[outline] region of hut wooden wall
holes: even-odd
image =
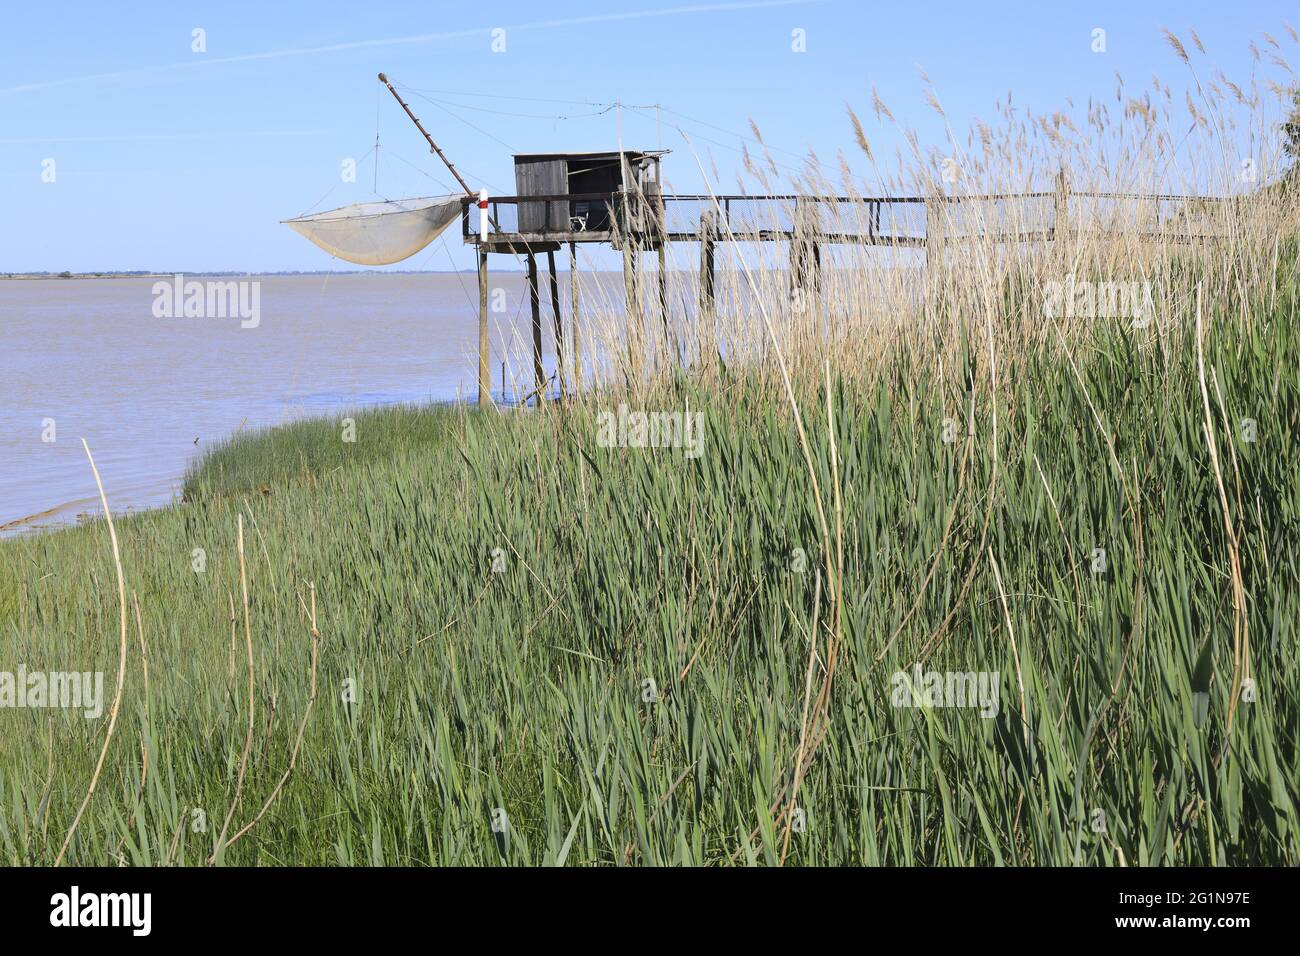
[[[562,159],[517,159],[515,166],[516,188],[518,196],[541,195],[564,195],[569,193],[566,161]],[[568,203],[553,202],[549,203],[520,203],[518,230],[523,233],[566,230],[568,226]]]

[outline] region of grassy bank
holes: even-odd
[[[1247,318],[1210,315],[1201,363],[1193,333],[1169,336],[1104,322],[1068,356],[1044,345],[988,360],[979,342],[961,345],[942,372],[902,350],[854,377],[836,373],[828,396],[815,376],[796,381],[800,422],[767,371],[663,386],[640,407],[703,413],[703,452],[601,447],[598,416],[615,401],[535,414],[408,409],[356,414],[354,442],[337,421],[308,422],[242,438],[208,455],[186,482],[186,504],[117,523],[130,613],[122,709],[97,786],[65,856],[70,863],[285,864],[539,863],[1232,864],[1300,862],[1297,783],[1300,484],[1292,444],[1300,429],[1300,336],[1294,294]],[[120,641],[117,584],[106,526],[101,524],[0,544],[0,619],[5,669],[103,670],[111,699]],[[13,864],[54,862],[93,777],[107,723],[60,710],[0,710],[0,859]],[[997,672],[997,708],[898,706],[896,673]],[[247,613],[237,540],[242,515]]]

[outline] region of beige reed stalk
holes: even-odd
[[[127,622],[128,618],[124,577],[115,529],[101,478],[87,443],[83,437],[82,442],[94,475],[108,527],[118,583],[120,610],[120,641],[117,685],[106,735],[86,794],[75,816],[55,861],[56,867],[61,865],[74,834],[97,786],[114,733],[120,708],[125,678],[128,645],[127,634]]]

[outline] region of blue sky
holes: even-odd
[[[0,270],[268,270],[345,268],[278,222],[301,212],[373,198],[373,167],[361,161],[355,184],[341,182],[342,161],[363,158],[380,132],[379,194],[387,197],[444,194],[451,179],[374,77],[381,69],[409,88],[430,91],[410,104],[472,183],[513,193],[511,151],[611,148],[617,144],[616,113],[587,103],[661,104],[666,178],[679,191],[698,191],[701,178],[677,125],[710,151],[729,189],[751,117],[783,163],[812,147],[822,159],[857,155],[843,106],[847,100],[868,120],[872,83],[902,123],[916,127],[924,144],[941,137],[916,68],[924,67],[958,130],[977,117],[993,118],[995,101],[1014,90],[1016,103],[1044,111],[1114,93],[1116,71],[1141,88],[1155,72],[1179,89],[1185,75],[1160,33],[1196,28],[1214,62],[1235,79],[1250,76],[1249,42],[1266,30],[1283,42],[1283,55],[1300,62],[1283,24],[1300,16],[1293,4],[1274,2],[1023,3],[703,2],[632,0],[595,4],[556,0],[549,3],[255,2],[6,3],[0,37],[0,180],[6,228],[0,231]],[[473,261],[455,233],[397,268],[462,269]],[[654,147],[657,133],[653,110],[624,109],[623,141],[630,148]],[[1107,51],[1092,53],[1091,30],[1106,29]],[[894,145],[871,121],[867,133],[888,153]],[[505,29],[505,52],[492,52],[493,28]],[[194,29],[205,30],[206,53],[192,52]],[[806,31],[806,53],[791,50],[795,29]],[[55,182],[41,180],[52,159]]]

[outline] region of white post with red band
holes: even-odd
[[[479,215],[479,229],[481,242],[486,242],[488,238],[489,217],[488,212],[488,192],[485,188],[480,190],[478,201]]]

